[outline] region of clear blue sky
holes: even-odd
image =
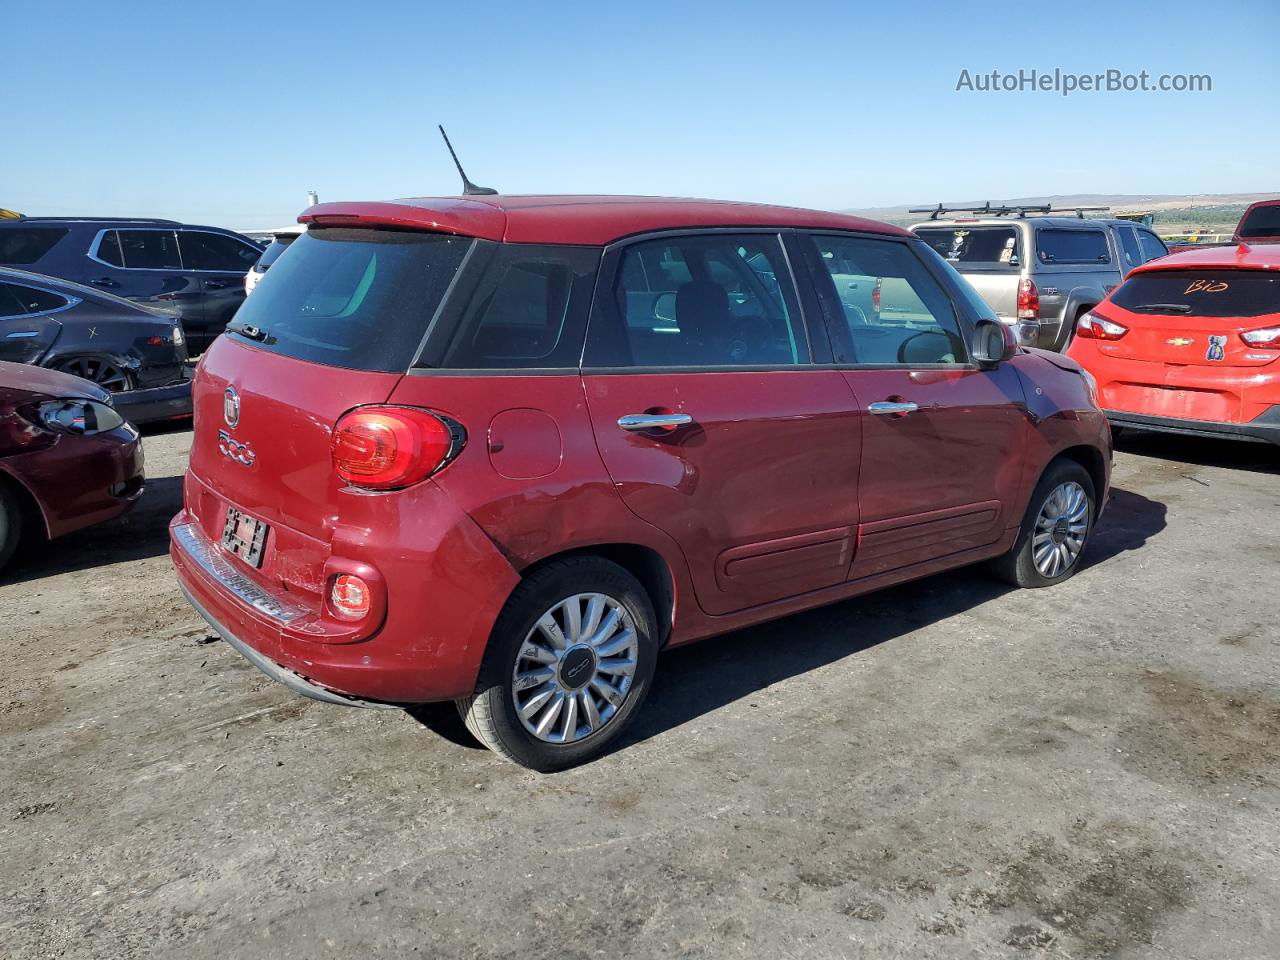
[[[1273,0],[1155,3],[1035,3],[909,2],[554,2],[227,2],[139,0],[123,3],[0,0],[0,93],[5,130],[0,153],[0,205],[35,214],[154,215],[249,229],[292,221],[313,188],[325,199],[374,199],[457,192],[457,181],[434,127],[445,123],[473,180],[511,192],[590,192],[694,195],[836,208],[1083,192],[1151,194],[1261,191],[1279,189],[1280,4]],[[1213,74],[1212,93],[956,93],[959,72],[1033,68]]]

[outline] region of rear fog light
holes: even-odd
[[[372,606],[372,592],[370,586],[360,577],[350,574],[341,574],[334,578],[330,593],[330,605],[336,614],[347,620],[361,620],[370,613]]]

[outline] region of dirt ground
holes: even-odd
[[[1280,957],[1280,450],[1134,435],[1117,453],[1114,495],[1079,576],[1053,591],[1011,592],[970,569],[716,639],[662,657],[655,692],[625,743],[598,763],[545,777],[500,762],[468,740],[449,706],[407,713],[348,709],[303,700],[265,679],[210,633],[183,601],[169,571],[164,525],[177,506],[189,432],[148,436],[149,487],[133,515],[47,548],[8,572],[0,592],[0,956],[124,958],[617,957],[1153,957],[1246,960]]]

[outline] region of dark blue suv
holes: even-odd
[[[262,248],[238,233],[214,227],[189,225],[168,220],[28,217],[15,220],[0,220],[0,266],[12,266],[96,287],[121,297],[174,309],[179,313],[191,355],[198,355],[222,332],[244,298],[244,276],[262,254]]]

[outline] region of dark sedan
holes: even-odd
[[[0,266],[0,361],[34,364],[65,372],[91,381],[113,393],[117,409],[135,424],[186,416],[191,412],[190,374],[183,328],[175,312],[163,308],[134,302],[81,284]]]
[[[143,454],[138,432],[113,409],[109,392],[86,381],[57,371],[0,361],[0,569],[8,562],[24,535],[54,538],[115,517],[132,508],[143,489]]]

